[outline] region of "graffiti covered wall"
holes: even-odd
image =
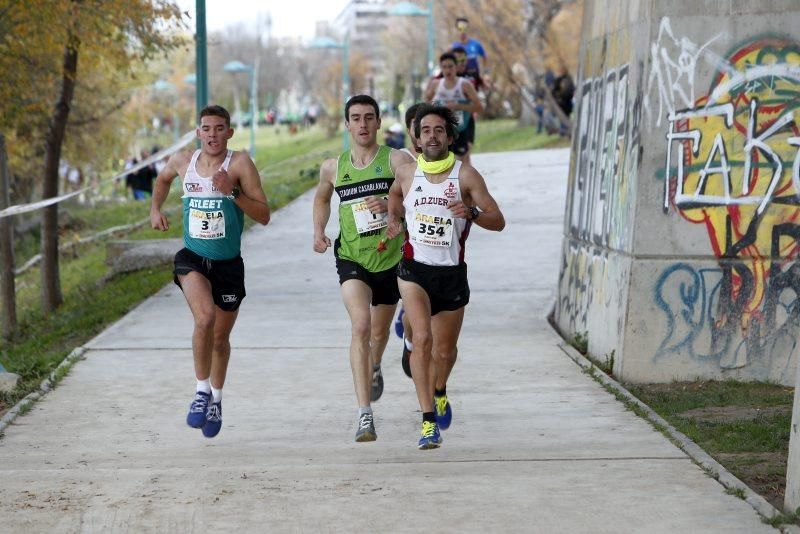
[[[800,335],[800,267],[797,263],[800,234],[800,62],[800,41],[791,34],[800,24],[800,3],[788,11],[783,3],[771,13],[768,1],[743,13],[692,13],[653,2],[630,2],[627,13],[587,8],[589,31],[584,31],[577,112],[556,319],[564,334],[588,333],[590,352],[598,358],[615,350],[615,373],[625,380],[638,381],[729,377],[793,383],[797,340]]]

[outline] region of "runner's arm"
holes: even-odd
[[[462,204],[459,208],[453,207],[454,216],[463,217],[486,230],[502,231],[505,226],[505,219],[495,200],[489,192],[484,179],[478,171],[470,166],[462,166],[459,176],[461,187],[462,196],[471,199],[472,205],[478,208],[480,212],[478,217],[473,219],[467,207]]]
[[[172,183],[174,179],[178,174],[179,163],[183,156],[180,152],[171,156],[165,166],[157,176],[153,187],[150,212],[151,225],[154,230],[168,231],[169,225],[167,217],[162,213],[161,208],[167,197]]]
[[[476,89],[472,83],[462,83],[462,88],[466,97],[470,100],[469,104],[458,105],[460,108],[471,113],[480,113],[483,111],[483,107],[477,93]]]
[[[395,149],[391,149],[390,156],[390,166],[393,174],[396,174],[396,170],[400,168],[402,165],[413,162],[414,158],[402,151]],[[364,199],[366,204],[371,213],[378,214],[387,212],[388,208],[388,201],[379,196],[369,196]]]
[[[337,159],[327,159],[322,164],[320,170],[320,180],[315,195],[313,205],[313,221],[314,233],[313,248],[316,252],[323,253],[327,248],[331,246],[331,241],[325,234],[325,229],[330,217],[331,209],[331,200],[334,190],[334,182],[337,163]]]
[[[405,214],[403,204],[403,192],[402,185],[409,171],[413,172],[414,165],[410,163],[401,166],[395,173],[395,179],[389,191],[388,210],[388,223],[386,231],[386,238],[391,239],[402,233],[403,229],[401,220]]]
[[[262,187],[260,177],[254,163],[245,152],[233,153],[237,160],[234,166],[239,178],[240,193],[238,198],[234,199],[234,203],[242,209],[242,211],[254,220],[264,225],[268,224],[270,217],[270,210],[267,199]],[[221,190],[224,194],[230,194],[231,190],[227,191]]]
[[[424,92],[423,100],[427,102],[431,102],[436,92],[436,89],[440,79],[435,78],[431,78],[429,81],[427,86]]]

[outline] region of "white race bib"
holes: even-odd
[[[205,211],[194,209],[190,209],[189,214],[189,236],[198,239],[219,239],[225,237],[225,223],[224,212],[221,210]]]
[[[388,213],[373,214],[369,209],[365,201],[359,201],[351,204],[353,215],[355,221],[356,231],[361,234],[386,227],[388,224]]]
[[[443,217],[430,215],[415,211],[412,223],[408,225],[409,234],[409,238],[412,242],[431,246],[448,247],[451,245],[455,218],[451,216]]]

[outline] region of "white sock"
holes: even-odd
[[[404,340],[405,346],[409,351],[413,351],[413,347],[412,343],[410,339],[404,337]]]
[[[207,379],[203,380],[197,380],[197,387],[196,391],[198,392],[211,393],[212,388],[211,387],[210,383],[210,379]]]
[[[359,410],[359,417],[360,417],[365,414],[369,414],[372,415],[372,411],[371,406],[368,406],[364,407],[360,407]]]
[[[221,401],[222,399],[222,389],[220,388],[218,389],[212,386],[211,385],[212,401],[213,403],[217,403]]]

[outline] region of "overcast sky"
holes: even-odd
[[[332,20],[347,4],[348,0],[206,0],[206,22],[208,31],[216,31],[237,23],[254,24],[260,13],[263,17],[270,12],[272,19],[272,35],[276,37],[297,36],[309,39],[313,37],[316,20]],[[190,15],[189,27],[193,30],[196,22],[195,17],[196,0],[177,0],[177,4]]]

